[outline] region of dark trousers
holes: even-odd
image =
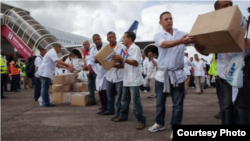
[[[17,82],[18,80],[17,85],[17,89],[21,89],[21,77],[19,73],[17,79],[18,79]]]
[[[192,75],[190,75],[190,80],[189,87],[195,87],[194,78],[194,76]]]
[[[17,80],[20,80],[20,75],[19,74],[17,75],[12,75],[11,86],[11,91],[14,91],[18,89],[18,84],[19,84],[21,83]]]
[[[249,102],[250,97],[249,88],[250,84],[249,81],[245,80],[244,79],[243,88],[240,88],[238,94],[234,103],[232,101],[232,86],[225,81],[227,80],[220,79],[220,89],[219,96],[221,112],[222,120],[222,124],[225,125],[229,125],[238,124],[236,125],[245,124],[250,124],[249,109],[250,111]]]
[[[8,90],[7,87],[9,80],[9,74],[5,74],[4,87],[3,89],[6,91]]]
[[[5,80],[5,74],[1,74],[1,97],[2,99],[4,95],[3,94],[3,88]]]
[[[96,102],[94,90],[95,90],[95,83],[96,77],[96,73],[93,72],[92,74],[90,71],[89,76],[89,78],[88,89],[90,93],[90,101],[95,102]]]
[[[100,108],[102,108],[102,112],[106,112],[107,110],[108,98],[107,100],[106,90],[102,90],[98,92],[99,94],[100,99],[102,107]]]
[[[40,78],[35,78],[35,82],[34,95],[34,99],[37,100],[38,100],[41,94],[41,82]]]

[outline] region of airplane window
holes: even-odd
[[[62,41],[65,42],[65,40]]]
[[[68,42],[71,43],[71,41]]]
[[[62,42],[62,39],[59,40]]]

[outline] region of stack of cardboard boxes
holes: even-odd
[[[86,82],[77,82],[77,81],[76,77],[77,73],[68,73],[70,74],[66,74],[54,76],[53,81],[54,82],[52,86],[52,103],[55,104],[69,104],[79,106],[86,106],[87,102],[89,98],[88,83]],[[94,93],[97,95],[97,92]]]

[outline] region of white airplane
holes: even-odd
[[[39,48],[44,48],[48,50],[53,46],[50,45],[57,43],[61,44],[63,47],[61,51],[58,55],[61,59],[66,57],[70,51],[77,55],[77,56],[82,59],[84,51],[81,43],[87,39],[92,45],[93,43],[92,39],[87,37],[81,36],[66,32],[43,26],[30,16],[30,12],[23,9],[18,8],[2,3],[1,4],[1,30],[2,28],[1,37],[1,47],[5,52],[6,56],[10,56],[11,57],[15,55],[22,57],[27,60],[29,56],[35,55],[39,55]],[[131,31],[136,33],[138,27],[139,21],[134,21],[130,28],[126,31]]]

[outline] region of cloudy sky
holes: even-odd
[[[162,29],[159,23],[159,16],[162,12],[167,11],[171,12],[174,19],[174,27],[186,32],[189,33],[198,15],[213,11],[214,11],[213,5],[216,0],[206,1],[144,1],[126,1],[122,0],[104,1],[10,1],[2,0],[4,3],[25,9],[26,10],[30,11],[32,17],[44,26],[45,26],[72,33],[83,36],[90,37],[96,33],[100,34],[103,40],[106,41],[106,35],[108,31],[115,31],[119,40],[135,19],[140,22],[137,32],[137,37],[136,41],[152,41],[155,34]],[[247,9],[250,6],[249,1],[244,1],[234,0],[234,5],[238,5],[245,18],[249,16]],[[197,53],[193,47],[186,49],[190,56]],[[210,61],[211,56],[207,57],[202,57]]]

